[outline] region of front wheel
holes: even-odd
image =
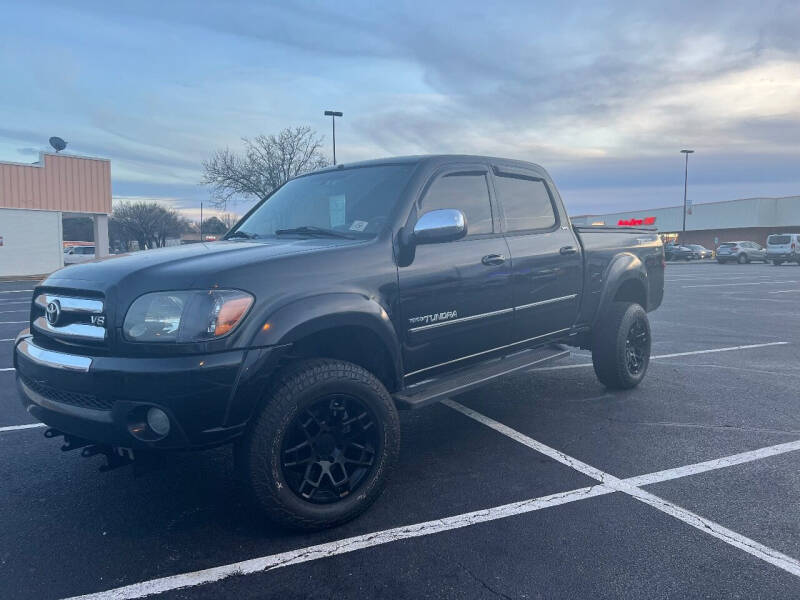
[[[595,374],[606,387],[613,389],[629,389],[635,387],[643,380],[649,364],[651,348],[651,331],[646,311],[639,304],[623,302],[614,302],[595,328],[592,344],[592,357]]]
[[[774,266],[779,266],[783,264],[783,261],[779,260],[774,260],[772,261]]]
[[[737,261],[740,264],[744,264],[749,262],[749,260],[748,256],[744,253],[743,253],[738,256]]]
[[[398,456],[400,437],[398,413],[390,395],[378,379],[360,366],[340,360],[316,359],[302,362],[290,368],[274,385],[237,448],[237,461],[241,479],[258,506],[273,520],[295,529],[314,530],[340,525],[360,515],[377,499]]]

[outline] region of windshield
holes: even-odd
[[[387,222],[415,164],[397,165],[385,165],[328,171],[298,178],[287,183],[260,205],[229,234],[229,238],[259,238],[283,235],[323,235],[327,233],[340,237],[366,238],[375,236]]]

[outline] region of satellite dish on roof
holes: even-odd
[[[49,138],[49,142],[52,147],[58,152],[66,148],[67,144],[63,139],[59,137],[54,136]]]

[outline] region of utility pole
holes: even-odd
[[[325,116],[331,116],[332,120],[332,128],[333,150],[333,164],[336,165],[336,151],[335,128],[335,117],[342,117],[344,113],[337,111],[327,110],[323,112]]]
[[[694,150],[686,149],[679,151],[685,154],[685,181],[684,190],[683,213],[683,223],[682,230],[685,234],[686,228],[687,197],[688,179],[688,162],[689,154],[694,153]]]

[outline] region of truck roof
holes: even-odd
[[[341,163],[324,168],[313,172],[323,172],[337,169],[394,164],[439,163],[446,163],[471,160],[489,161],[510,166],[532,167],[543,172],[545,170],[538,164],[526,161],[497,157],[461,154],[435,154],[431,155],[415,155],[390,157],[347,163]]]

